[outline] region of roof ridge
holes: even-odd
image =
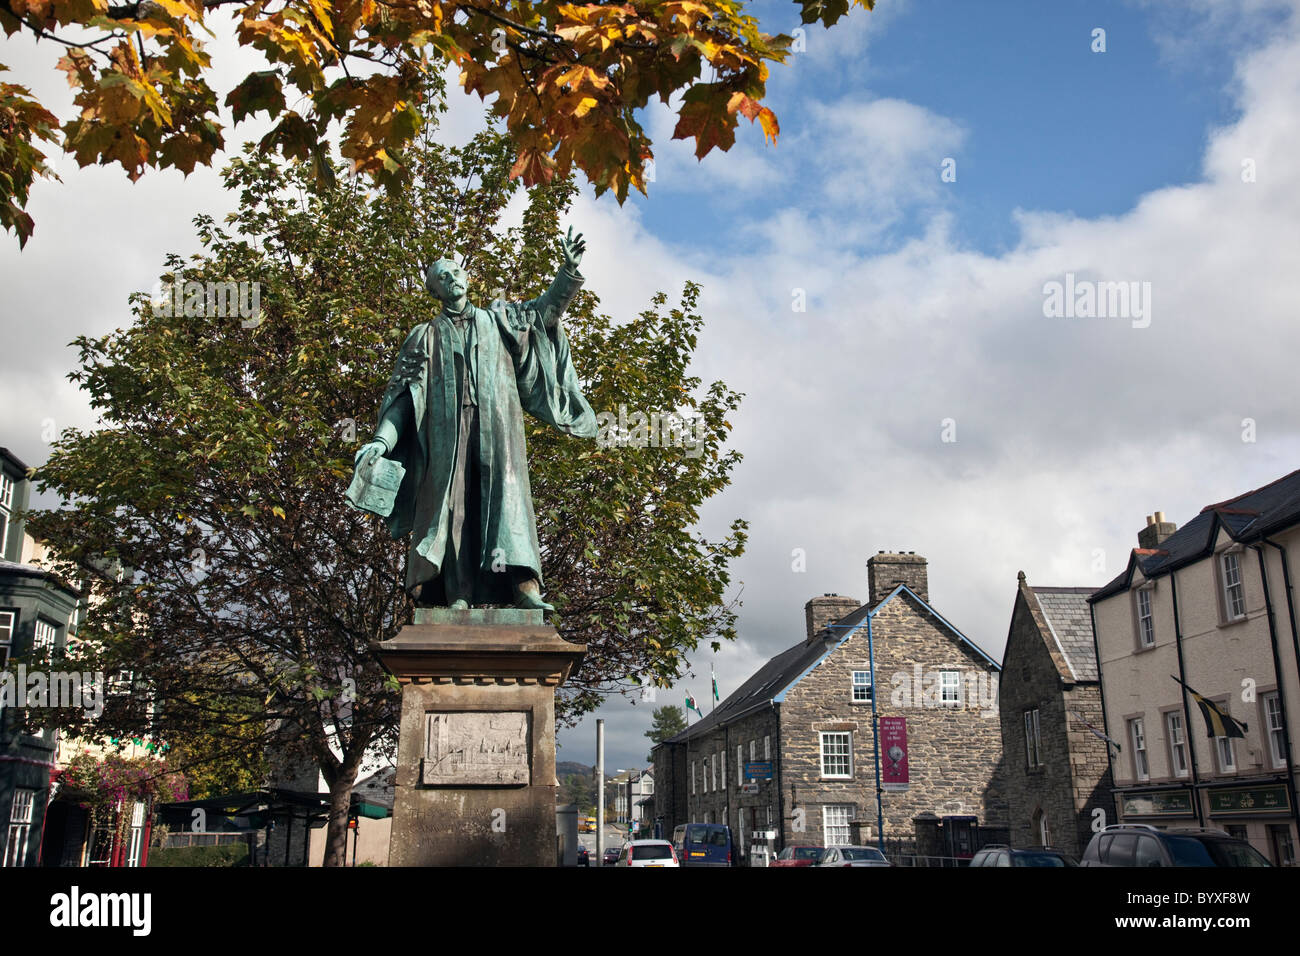
[[[1300,475],[1300,468],[1289,473],[1259,487],[1219,502],[1210,504],[1201,509],[1201,514],[1214,510],[1218,510],[1226,506],[1279,484],[1289,479]]]

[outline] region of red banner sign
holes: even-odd
[[[909,785],[908,750],[906,723],[906,717],[880,717],[879,721],[880,735],[880,750],[882,790],[907,790]]]

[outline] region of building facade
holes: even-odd
[[[666,833],[683,822],[727,823],[743,853],[755,832],[775,831],[775,851],[787,845],[829,845],[878,840],[882,829],[887,844],[911,842],[918,836],[917,819],[967,818],[987,827],[1005,828],[1007,817],[1000,781],[1002,746],[997,703],[999,664],[930,606],[926,560],[914,554],[880,552],[868,561],[868,603],[832,594],[814,598],[805,607],[806,632],[799,642],[771,659],[706,717],[655,748],[656,814]],[[878,791],[873,711],[905,734],[889,738],[878,757],[882,767],[906,768],[906,786],[884,778]]]
[[[1003,660],[999,699],[1011,846],[1018,847],[1050,846],[1080,858],[1096,826],[1115,819],[1099,678],[1087,599],[1094,587],[1031,587],[1021,571]]]
[[[21,516],[28,506],[29,486],[27,467],[6,448],[0,448],[0,681],[0,804],[0,866],[35,866],[42,860],[41,845],[53,781],[57,774],[56,751],[59,742],[55,729],[23,729],[20,715],[28,701],[29,675],[42,674],[47,691],[52,692],[48,665],[57,660],[66,647],[70,630],[75,628],[81,596],[34,560],[39,547],[24,531]]]
[[[1207,507],[1181,529],[1158,512],[1148,518],[1124,571],[1091,598],[1107,730],[1122,748],[1111,760],[1119,820],[1163,826],[1210,826],[1243,837],[1278,865],[1296,863],[1297,820],[1294,740],[1298,729],[1300,642],[1294,593],[1293,560],[1300,545],[1300,474],[1299,470],[1257,490]]]
[[[639,832],[644,828],[644,824],[651,821],[645,807],[653,804],[654,788],[653,768],[623,771],[610,779],[609,785],[613,790],[614,822],[621,824],[635,823]]]

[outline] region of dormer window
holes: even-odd
[[[1224,610],[1226,619],[1231,621],[1246,618],[1246,608],[1239,554],[1233,549],[1220,554],[1220,579]]]
[[[1151,596],[1151,589],[1143,587],[1136,592],[1137,607],[1138,637],[1140,647],[1147,648],[1154,646],[1155,640]]]

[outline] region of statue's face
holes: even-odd
[[[453,305],[463,302],[468,290],[468,281],[466,272],[461,266],[447,260],[440,260],[432,266],[429,284],[430,290],[446,304]]]

